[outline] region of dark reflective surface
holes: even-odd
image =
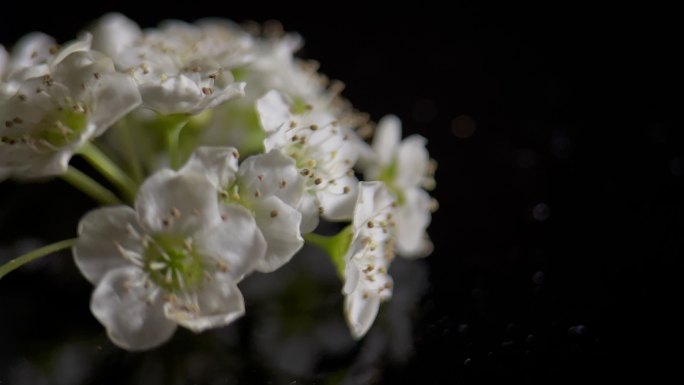
[[[578,383],[593,380],[651,379],[672,373],[679,364],[682,331],[681,303],[684,244],[684,133],[677,94],[682,90],[677,35],[668,10],[527,7],[491,8],[459,4],[453,10],[412,7],[403,15],[366,13],[367,6],[340,3],[326,12],[319,6],[304,11],[289,4],[279,9],[256,5],[250,9],[199,1],[191,4],[158,6],[152,13],[131,2],[119,9],[148,27],[169,16],[189,20],[204,16],[225,16],[236,20],[276,18],[306,38],[305,56],[321,61],[321,71],[347,82],[346,97],[375,119],[392,112],[404,119],[405,132],[428,136],[430,152],[440,163],[435,194],[441,205],[430,229],[436,248],[427,260],[395,265],[396,293],[366,339],[355,344],[346,332],[341,313],[342,298],[333,271],[318,254],[306,255],[272,277],[256,276],[244,283],[249,315],[230,327],[198,335],[180,330],[165,347],[146,353],[128,353],[113,347],[87,309],[91,287],[75,269],[68,255],[53,256],[18,271],[0,281],[0,383],[5,384],[314,384]],[[43,243],[74,236],[77,220],[92,204],[59,182],[35,185],[0,184],[0,259],[5,260],[35,242]],[[20,3],[21,10],[0,26],[2,43],[8,45],[30,30],[39,29],[66,41],[84,24],[108,9],[94,7],[56,17],[57,9],[48,7],[39,12]]]

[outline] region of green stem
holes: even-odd
[[[175,170],[178,169],[181,163],[180,145],[179,140],[181,131],[185,127],[188,122],[187,117],[170,125],[166,129],[166,134],[167,144],[170,161],[171,168]]]
[[[63,240],[37,249],[13,259],[0,266],[0,280],[7,274],[29,262],[56,252],[73,246],[77,240],[77,238]]]
[[[109,190],[88,176],[70,165],[67,172],[61,176],[61,178],[98,202],[105,205],[120,204],[121,202],[119,198]]]
[[[126,119],[121,119],[118,123],[121,141],[122,141],[132,176],[133,180],[139,184],[144,180],[144,172],[140,157],[135,148],[135,145],[133,141],[130,125]]]
[[[79,152],[90,164],[104,176],[122,192],[128,201],[134,201],[137,190],[137,185],[125,172],[94,144],[89,142],[82,147]]]
[[[313,233],[304,234],[303,237],[305,241],[322,249],[330,256],[331,260],[335,266],[338,274],[340,278],[344,278],[344,272],[346,264],[345,257],[350,245],[352,238],[352,225],[348,225],[337,234],[330,236],[326,236]]]

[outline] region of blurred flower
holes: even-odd
[[[90,50],[90,36],[86,35],[58,50],[53,40],[46,35],[36,33],[27,36],[18,43],[7,60],[4,72],[0,77],[0,180],[10,177],[25,179],[59,175],[66,172],[69,160],[78,149],[89,140],[100,135],[119,119],[140,104],[140,96],[134,82],[129,76],[116,72],[111,60],[100,53]]]
[[[226,21],[207,21],[203,23],[191,24],[178,21],[167,21],[157,29],[142,30],[132,21],[120,14],[107,14],[92,29],[94,36],[94,48],[111,55],[118,69],[129,73],[138,83],[143,100],[143,106],[164,115],[181,114],[196,114],[244,94],[244,83],[235,82],[230,70],[243,64],[250,59],[249,50],[252,44],[250,36]]]
[[[401,121],[395,116],[390,115],[383,118],[379,123],[372,144],[374,153],[371,158],[363,162],[364,175],[369,180],[378,180],[384,182],[395,196],[397,201],[396,215],[397,253],[405,257],[420,257],[428,255],[432,250],[432,245],[426,232],[428,226],[431,220],[431,211],[435,209],[435,202],[423,188],[433,189],[435,182],[433,178],[435,163],[431,161],[425,147],[426,139],[418,135],[413,135],[401,141]]]

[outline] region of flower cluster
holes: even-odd
[[[167,341],[179,325],[196,332],[227,325],[246,312],[238,283],[253,272],[270,273],[288,263],[307,242],[322,247],[329,255],[343,282],[344,314],[353,337],[362,338],[374,322],[381,302],[391,298],[393,282],[388,270],[395,254],[410,258],[426,256],[433,249],[426,232],[437,203],[426,191],[434,187],[435,162],[429,158],[424,137],[414,135],[401,142],[401,123],[394,115],[381,119],[371,143],[366,143],[374,124],[340,96],[341,86],[318,73],[316,65],[295,57],[302,38],[271,27],[248,31],[226,20],[204,20],[192,24],[169,20],[157,28],[143,29],[121,14],[108,14],[96,22],[76,40],[60,47],[54,39],[38,32],[25,36],[9,52],[0,45],[0,179],[33,180],[59,176],[102,204],[81,218],[76,239],[69,243],[79,270],[95,286],[90,308],[115,344],[129,350],[149,349]],[[69,164],[73,156],[81,156],[117,189],[115,193]],[[321,220],[350,223],[336,235],[326,236],[314,233]]]

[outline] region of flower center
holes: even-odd
[[[13,144],[18,143],[32,145],[47,144],[53,147],[61,147],[75,140],[85,129],[87,125],[87,111],[79,105],[75,105],[70,108],[64,108],[60,107],[55,111],[44,115],[42,119],[32,127],[26,127],[24,126],[31,123],[25,123],[23,119],[17,117],[10,121],[5,122],[5,127],[16,130],[16,134],[3,135],[2,142],[8,144]]]
[[[403,191],[399,188],[398,188],[394,182],[397,176],[397,162],[393,161],[391,164],[386,167],[381,169],[378,176],[378,180],[384,182],[388,189],[396,196],[398,205],[403,205],[405,202],[405,197]]]
[[[161,287],[170,292],[175,292],[191,290],[192,291],[200,285],[204,277],[204,266],[201,258],[194,250],[190,239],[186,239],[175,237],[157,235],[150,239],[144,255],[144,263],[146,271],[148,272],[151,280]]]

